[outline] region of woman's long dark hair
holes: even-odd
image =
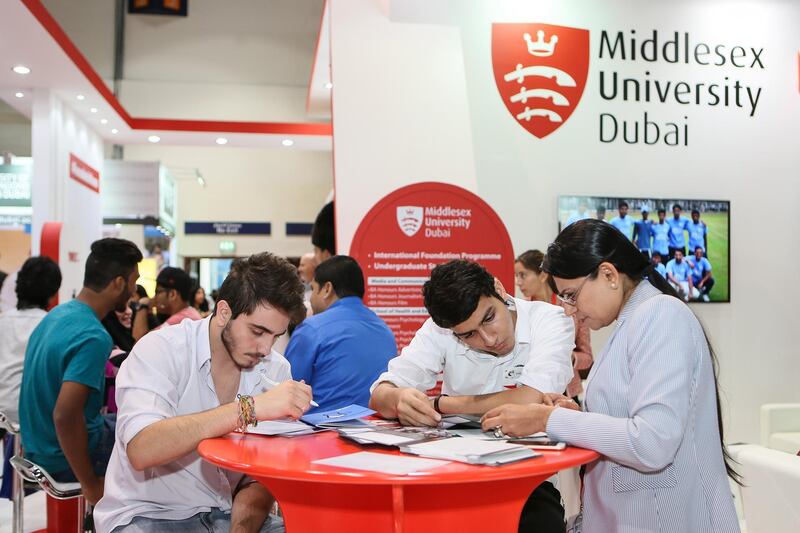
[[[664,277],[660,275],[629,239],[609,223],[600,220],[586,219],[570,225],[559,234],[554,242],[548,246],[547,253],[542,264],[542,270],[550,274],[551,287],[557,293],[552,277],[572,279],[588,276],[594,278],[601,263],[608,262],[638,285],[640,280],[645,279],[663,293],[683,301]],[[733,461],[724,445],[722,414],[719,396],[718,375],[718,361],[704,328],[704,334],[711,358],[715,385],[718,426],[720,438],[727,473],[736,483],[742,484],[740,475],[730,466]]]

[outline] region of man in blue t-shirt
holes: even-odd
[[[673,217],[667,221],[670,227],[669,238],[669,255],[670,259],[674,258],[676,249],[682,251],[682,255],[686,257],[686,239],[684,233],[687,229],[689,220],[681,216],[682,209],[679,204],[674,204],[672,208]]]
[[[572,212],[568,218],[564,226],[565,228],[570,225],[578,221],[590,218],[588,211],[588,206],[586,200],[581,200],[576,211]]]
[[[700,246],[695,247],[694,256],[688,260],[691,268],[691,275],[693,284],[699,292],[702,300],[706,302],[710,301],[709,294],[715,283],[712,273],[712,267],[710,262],[704,255],[704,249]]]
[[[353,404],[367,406],[370,398],[370,386],[386,368],[390,359],[398,355],[394,336],[388,326],[362,302],[365,289],[363,273],[357,262],[349,256],[335,256],[318,265],[311,283],[312,289],[310,300],[314,315],[305,319],[293,332],[286,351],[286,358],[291,364],[292,377],[298,381],[303,380],[312,387],[318,407],[310,409],[308,413],[340,408]]]
[[[618,216],[611,219],[610,223],[625,235],[629,239],[631,239],[633,224],[632,218],[627,215],[628,211],[628,203],[623,201],[618,204]]]
[[[666,266],[667,279],[673,286],[682,298],[687,301],[691,298],[697,297],[697,290],[693,287],[692,268],[688,261],[684,258],[681,249],[675,250],[675,257],[668,262]]]
[[[694,250],[698,247],[702,248],[704,256],[707,256],[707,237],[708,229],[706,224],[700,220],[700,213],[697,209],[691,211],[691,221],[687,222],[687,230],[689,234],[689,248],[694,254]]]
[[[667,273],[665,265],[661,262],[663,258],[661,253],[657,251],[654,251],[652,257],[652,262],[654,266],[655,271],[662,275],[667,280]]]
[[[138,276],[138,263],[143,255],[131,241],[108,238],[94,242],[86,262],[83,287],[76,298],[55,308],[43,319],[32,333],[26,350],[19,404],[21,436],[26,457],[46,469],[57,482],[80,482],[83,495],[90,504],[95,505],[103,493],[103,479],[114,442],[113,425],[101,415],[105,381],[105,367],[113,346],[112,341],[100,320],[113,310],[124,311],[135,292]]]
[[[647,206],[642,206],[641,211],[641,220],[634,222],[633,233],[633,240],[644,257],[649,260],[651,258],[652,244],[652,225],[653,225],[652,221],[648,219],[649,209]]]
[[[658,221],[653,223],[650,228],[652,235],[652,247],[654,252],[659,252],[662,258],[662,263],[669,255],[669,239],[670,227],[666,220],[666,213],[665,209],[661,208],[657,210],[658,217]]]

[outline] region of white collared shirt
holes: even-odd
[[[533,302],[514,299],[517,315],[515,329],[515,345],[512,352],[500,357],[475,351],[457,339],[450,329],[440,328],[429,318],[417,332],[410,344],[403,349],[400,355],[389,362],[388,371],[382,374],[371,387],[371,392],[380,383],[386,381],[401,387],[410,387],[425,391],[435,386],[439,373],[443,374],[442,393],[450,395],[477,395],[497,392],[520,385],[525,385],[543,392],[563,393],[573,374],[571,359],[575,337],[573,320],[565,315],[561,307],[542,302]]]
[[[131,466],[126,453],[127,444],[144,428],[163,419],[205,411],[220,406],[212,379],[208,318],[197,321],[189,320],[148,334],[138,341],[121,368],[116,380],[116,401],[119,409],[116,430],[116,441],[106,475],[104,496],[93,511],[98,531],[106,532],[128,523],[136,516],[173,520],[179,520],[216,508],[226,511],[231,510],[232,494],[243,478],[243,474],[222,469],[202,460],[196,450],[169,464],[137,471]],[[241,373],[238,394],[256,395],[271,388],[262,375],[278,383],[291,378],[290,363],[274,350],[255,367]]]
[[[0,377],[0,411],[7,415],[13,422],[18,423],[19,417],[18,408],[25,354],[28,341],[33,331],[47,314],[45,310],[38,308],[32,308],[21,310],[14,308],[0,314]]]

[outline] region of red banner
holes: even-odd
[[[356,232],[349,252],[359,263],[364,271],[366,286],[365,303],[387,323],[395,335],[399,349],[407,345],[428,316],[423,304],[421,288],[436,265],[455,259],[473,260],[483,265],[507,287],[513,288],[513,248],[505,226],[492,208],[476,195],[462,188],[442,183],[425,182],[406,186],[391,193],[378,202],[365,217]]]

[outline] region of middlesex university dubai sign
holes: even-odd
[[[513,288],[513,248],[506,229],[500,219],[488,204],[471,192],[449,184],[428,182],[409,185],[391,193],[379,201],[363,219],[354,236],[349,254],[356,259],[364,271],[366,286],[364,302],[390,326],[400,349],[408,344],[415,333],[428,317],[422,298],[422,286],[436,265],[455,259],[466,259],[479,262],[508,288]]]
[[[749,85],[736,78],[737,73],[765,69],[762,47],[700,41],[687,32],[660,33],[656,30],[638,32],[633,28],[627,32],[600,30],[596,48],[597,58],[604,67],[597,72],[597,89],[602,100],[630,104],[638,111],[634,121],[606,111],[599,114],[599,140],[604,143],[621,142],[632,144],[688,146],[691,109],[704,107],[742,112],[751,118],[756,115],[763,87]],[[588,30],[538,23],[498,23],[492,25],[492,58],[495,81],[504,104],[515,120],[532,135],[542,139],[562,126],[575,110],[584,91],[590,60],[590,35]],[[686,107],[678,116],[662,116],[660,105]],[[621,76],[613,67],[624,64],[629,73],[631,63],[641,67],[633,76]],[[673,65],[685,66],[681,73],[700,81],[689,82],[674,78]]]

